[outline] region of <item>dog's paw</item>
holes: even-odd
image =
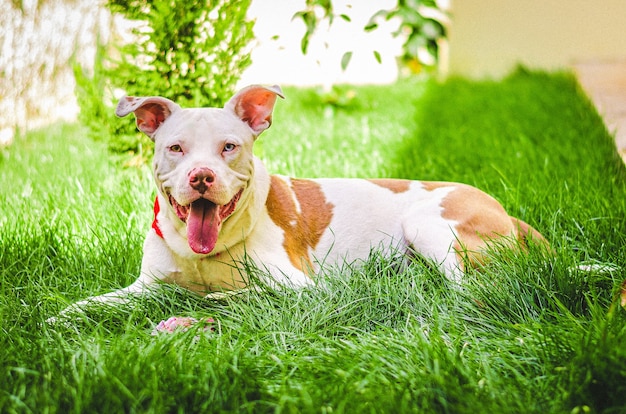
[[[44,321],[49,325],[56,326],[62,325],[66,327],[70,327],[73,323],[85,317],[86,315],[84,311],[81,307],[79,303],[70,306],[66,308],[57,315],[48,318]]]
[[[156,335],[163,333],[169,334],[177,332],[187,332],[192,326],[200,324],[200,329],[205,332],[208,331],[216,331],[214,326],[215,320],[212,318],[204,318],[200,320],[192,317],[170,317],[169,319],[163,320],[156,325],[151,334]]]
[[[592,262],[583,262],[572,269],[587,273],[607,274],[611,274],[619,272],[621,270],[620,267],[612,263]]]

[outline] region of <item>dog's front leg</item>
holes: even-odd
[[[87,298],[71,305],[61,311],[58,317],[51,317],[46,321],[50,323],[54,323],[61,319],[66,320],[84,314],[85,310],[95,306],[110,306],[115,307],[119,305],[124,305],[129,303],[133,297],[140,296],[150,289],[148,285],[143,280],[139,279],[129,286],[112,292]]]
[[[68,306],[55,317],[48,318],[46,322],[53,324],[60,321],[66,321],[77,318],[85,314],[86,311],[97,306],[109,306],[114,308],[119,306],[123,306],[129,304],[133,298],[144,295],[157,288],[158,286],[155,279],[140,277],[135,282],[128,286],[115,291],[100,295],[92,296]]]

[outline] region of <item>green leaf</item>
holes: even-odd
[[[312,34],[315,32],[318,25],[318,20],[314,13],[310,11],[301,11],[293,14],[292,20],[298,18],[302,19],[306,26],[306,31],[301,40],[301,50],[303,54],[306,54],[308,50],[309,41]]]
[[[386,10],[380,10],[373,15],[372,15],[370,19],[364,28],[364,31],[368,32],[374,30],[379,27],[378,26],[377,19],[380,17],[386,18],[389,14],[390,13]]]
[[[344,20],[348,22],[351,22],[351,18],[347,15],[345,14],[340,14],[340,17]]]
[[[308,33],[304,35],[301,40],[301,50],[303,54],[306,54],[308,49],[309,40]]]
[[[373,31],[374,30],[379,27],[377,23],[368,23],[364,28],[363,30],[367,32]]]
[[[295,13],[294,13],[291,19],[293,21],[300,18],[300,19],[305,20],[304,15],[309,12],[305,11],[299,11]]]
[[[350,51],[343,54],[341,61],[341,67],[343,71],[345,71],[352,57],[353,52]]]
[[[376,60],[380,65],[382,63],[382,59],[380,53],[378,51],[374,50],[373,53]]]

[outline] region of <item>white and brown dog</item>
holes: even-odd
[[[79,302],[66,310],[77,309],[90,302],[124,302],[129,294],[140,294],[156,282],[174,283],[201,295],[238,290],[248,286],[248,277],[240,268],[242,261],[249,260],[269,275],[271,280],[289,286],[301,286],[309,284],[322,265],[332,265],[367,258],[374,249],[400,251],[430,259],[450,279],[460,281],[466,267],[483,263],[493,243],[517,249],[530,239],[546,245],[545,239],[527,224],[510,216],[496,200],[478,189],[465,184],[384,179],[297,179],[268,174],[261,161],[253,155],[253,145],[258,135],[270,126],[275,101],[282,93],[279,87],[250,86],[240,91],[222,108],[204,108],[184,109],[170,100],[160,97],[123,97],[115,113],[121,117],[134,112],[138,128],[155,141],[154,173],[158,194],[154,207],[154,221],[145,241],[140,276],[133,284],[123,289]]]

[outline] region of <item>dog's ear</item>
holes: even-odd
[[[282,91],[278,85],[270,87],[266,87],[258,85],[252,85],[243,89],[233,96],[225,105],[225,109],[233,111],[240,119],[248,124],[256,136],[257,136],[271,125],[272,117],[272,113],[277,96],[284,98]]]
[[[181,109],[179,105],[168,99],[160,97],[137,97],[125,96],[120,99],[115,112],[118,117],[123,117],[134,111],[138,129],[154,140],[154,135],[163,122],[174,112]]]

